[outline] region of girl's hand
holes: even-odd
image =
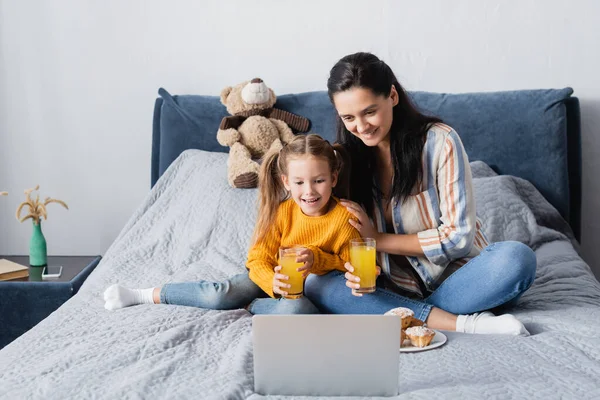
[[[300,263],[301,261],[305,264],[297,269],[300,272],[302,272],[303,278],[306,278],[310,273],[312,269],[314,261],[314,257],[313,253],[310,249],[304,248],[297,252],[296,262]]]
[[[352,214],[357,218],[357,221],[350,218],[349,223],[355,228],[356,228],[363,238],[369,237],[370,238],[375,238],[377,241],[378,232],[371,222],[365,210],[358,204],[354,202],[349,200],[341,199],[339,203],[343,206]]]
[[[285,296],[289,293],[283,289],[291,288],[291,285],[285,282],[290,278],[287,276],[279,273],[283,267],[277,266],[274,268],[275,274],[273,278],[273,292],[282,296]]]
[[[360,297],[364,295],[355,291],[360,288],[360,278],[351,273],[354,272],[354,268],[348,261],[344,265],[348,272],[345,273],[346,282],[346,286],[352,289],[352,295]],[[381,268],[378,266],[376,266],[376,273],[378,277],[381,272]]]

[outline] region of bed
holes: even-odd
[[[155,104],[152,149],[152,189],[105,254],[101,262],[74,296],[46,319],[0,351],[0,399],[149,398],[264,399],[253,391],[253,363],[251,339],[251,315],[244,310],[218,311],[166,305],[143,305],[110,312],[103,308],[102,291],[114,281],[132,287],[150,287],[169,282],[203,279],[220,280],[242,271],[255,216],[256,190],[229,188],[226,177],[227,149],[218,145],[215,136],[220,120],[227,113],[216,96],[171,95],[161,88]],[[519,240],[536,250],[538,268],[535,283],[510,312],[518,316],[532,334],[529,338],[448,333],[449,341],[437,350],[400,355],[399,398],[600,398],[600,285],[577,252],[580,229],[581,152],[578,101],[570,88],[486,93],[447,94],[416,92],[409,93],[422,111],[438,115],[457,130],[464,143],[472,165],[478,214],[490,241]],[[311,119],[311,130],[333,140],[335,116],[324,91],[280,96],[276,106]]]

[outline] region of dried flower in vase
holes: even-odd
[[[41,218],[47,219],[47,213],[46,206],[51,203],[57,203],[61,205],[68,210],[68,205],[64,201],[47,197],[42,204],[39,198],[39,193],[34,201],[31,198],[31,192],[39,190],[39,184],[35,188],[26,190],[23,192],[27,195],[26,201],[20,204],[16,212],[16,216],[18,221],[23,222],[30,218],[33,220],[34,224],[39,225]],[[29,213],[22,218],[20,216],[22,211],[25,206],[29,206]]]
[[[25,190],[26,200],[18,206],[16,213],[17,220],[23,222],[28,219],[32,219],[33,223],[33,234],[30,241],[30,248],[29,261],[31,266],[40,267],[47,265],[47,246],[45,238],[41,230],[41,218],[47,219],[47,213],[46,206],[51,203],[58,203],[68,210],[68,206],[64,201],[47,197],[44,202],[40,202],[39,193],[34,201],[31,197],[31,192],[39,190],[39,184],[35,188],[31,189]],[[21,218],[21,213],[24,207],[30,208],[28,214]]]

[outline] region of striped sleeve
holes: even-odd
[[[428,260],[437,265],[444,266],[453,261],[468,255],[473,247],[476,219],[476,213],[475,202],[473,194],[472,179],[468,158],[458,134],[452,129],[444,138],[437,168],[437,185],[441,218],[441,224],[436,228],[423,231],[418,233],[419,242]]]

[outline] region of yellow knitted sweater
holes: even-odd
[[[274,225],[267,233],[264,238],[253,245],[248,254],[246,266],[249,270],[249,278],[270,296],[274,298],[273,287],[274,267],[278,265],[278,251],[280,246],[286,247],[296,245],[302,246],[311,250],[315,258],[311,272],[320,275],[336,269],[345,272],[344,263],[349,261],[349,239],[361,237],[359,232],[349,224],[348,220],[354,217],[334,198],[336,202],[335,207],[323,216],[315,217],[306,216],[292,198],[280,203]]]

